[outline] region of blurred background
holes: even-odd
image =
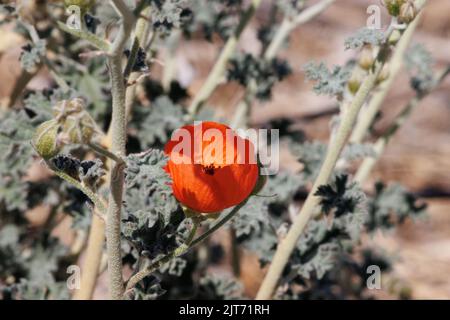
[[[368,192],[376,180],[398,181],[429,204],[427,220],[409,221],[391,233],[380,233],[364,241],[378,245],[394,256],[394,268],[389,277],[411,288],[412,298],[429,298],[450,299],[450,194],[450,79],[448,78],[437,90],[425,98],[388,146],[366,185]],[[270,120],[285,118],[292,120],[294,128],[305,133],[308,140],[317,139],[327,142],[330,132],[329,120],[339,110],[332,99],[314,94],[311,83],[305,81],[302,66],[311,60],[323,61],[328,65],[343,64],[355,54],[344,49],[344,40],[366,24],[367,17],[366,8],[372,4],[380,4],[378,0],[339,0],[317,18],[298,28],[292,33],[289,47],[282,50],[281,56],[287,58],[292,66],[293,72],[286,80],[274,87],[272,100],[255,106],[250,123],[257,126]],[[433,54],[437,69],[450,63],[450,0],[433,0],[428,2],[421,22],[411,43],[421,43]],[[219,38],[209,42],[195,38],[189,41],[183,41],[176,53],[176,76],[181,83],[187,85],[192,96],[200,88],[215,60],[223,42]],[[19,54],[26,41],[7,25],[0,26],[0,102],[9,98],[20,74]],[[409,85],[408,74],[402,71],[382,107],[383,119],[376,124],[375,131],[381,132],[390,121],[414,94]],[[220,86],[207,104],[214,106],[219,116],[229,117],[244,93],[243,88],[235,82]],[[245,29],[238,49],[247,52],[259,53],[260,45],[256,37],[258,26],[270,17],[270,6],[263,3],[251,25]],[[248,253],[243,254],[241,280],[245,283],[247,293],[253,297],[265,271],[259,269],[257,258]],[[28,85],[28,89],[39,90],[48,87],[52,80],[44,68]],[[72,242],[69,218],[54,231],[68,243]],[[94,298],[106,297],[105,275],[102,275]],[[37,225],[40,220],[39,207],[28,214]],[[391,298],[389,288],[384,288],[375,294],[382,298]],[[152,69],[153,77],[161,78],[161,67],[156,63]],[[287,155],[282,157],[282,166],[291,167],[292,161]],[[41,175],[42,167],[38,166],[29,175]],[[224,233],[215,235],[213,241],[218,241],[229,234]],[[382,24],[385,28],[390,19],[383,14]]]

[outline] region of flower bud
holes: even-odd
[[[407,24],[414,20],[415,16],[416,18],[417,12],[414,3],[410,1],[408,1],[401,5],[399,15],[397,20],[401,23],[405,23]]]
[[[64,100],[58,103],[53,109],[55,119],[61,124],[64,135],[66,139],[75,144],[87,143],[90,142],[93,136],[97,131],[97,127],[93,119],[85,109],[84,100],[77,98],[70,100]]]
[[[39,155],[44,159],[48,159],[55,156],[60,150],[60,146],[58,142],[58,134],[60,127],[56,120],[52,119],[45,122],[38,126],[33,136],[32,143]]]
[[[69,141],[74,144],[79,144],[86,143],[90,142],[92,138],[95,133],[95,125],[90,117],[85,118],[83,117],[79,119],[67,119],[64,124],[63,129],[64,134],[68,137]]]
[[[389,64],[385,64],[382,69],[380,73],[377,78],[376,83],[379,84],[386,80],[387,80],[388,76],[389,78],[390,72],[390,68]]]
[[[85,110],[84,109],[84,102],[83,100],[79,98],[74,98],[76,99],[67,100],[63,100],[57,103],[53,108],[53,115],[58,122],[63,123],[69,117],[80,113]]]
[[[352,95],[356,94],[360,87],[365,75],[365,72],[361,69],[355,68],[347,84],[349,90]]]
[[[365,70],[369,70],[372,66],[374,62],[374,57],[372,48],[369,46],[365,46],[362,50],[359,58],[358,63],[361,68]]]

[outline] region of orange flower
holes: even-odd
[[[175,131],[171,140],[166,144],[164,152],[170,157],[165,170],[171,175],[173,192],[176,199],[189,208],[201,213],[213,213],[239,204],[249,196],[253,190],[258,179],[259,171],[252,142],[239,136],[227,126],[214,122],[204,122],[196,125],[187,125]]]

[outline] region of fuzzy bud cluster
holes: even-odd
[[[36,150],[44,159],[48,159],[59,153],[62,147],[66,144],[80,144],[89,143],[94,136],[101,131],[97,129],[96,123],[85,109],[85,104],[83,100],[79,98],[68,100],[64,100],[57,103],[53,108],[53,114],[54,118],[43,123],[37,128],[33,138],[33,144]]]
[[[95,122],[85,109],[85,104],[83,100],[79,98],[77,98],[70,100],[63,100],[53,107],[53,114],[55,118],[61,126],[66,139],[71,143],[76,144],[86,143],[90,141],[95,133],[98,132]]]

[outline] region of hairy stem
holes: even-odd
[[[252,0],[250,6],[241,16],[239,24],[233,34],[229,37],[224,46],[218,59],[209,74],[205,82],[199,91],[195,96],[189,107],[189,114],[192,119],[195,116],[206,101],[211,95],[220,82],[225,72],[227,64],[232,54],[234,53],[243,30],[251,19],[262,0]]]
[[[108,57],[108,62],[111,81],[112,93],[111,143],[111,152],[123,159],[126,155],[126,132],[125,83],[122,67],[122,56],[125,45],[129,37],[134,20],[134,16],[128,9],[122,0],[111,0],[122,18],[122,23],[118,34],[111,47]],[[124,164],[115,162],[110,169],[110,192],[106,220],[106,242],[108,261],[109,293],[111,298],[115,300],[122,299],[124,289],[122,275],[121,240],[121,213],[124,177]]]
[[[131,73],[133,66],[136,60],[136,58],[139,48],[144,46],[150,30],[149,25],[151,7],[147,5],[142,11],[139,18],[136,23],[135,33],[134,38],[126,66],[125,65],[124,76],[126,80]]]
[[[125,81],[129,82],[133,82],[137,80],[139,76],[139,72],[132,72],[132,68],[135,62],[136,58],[139,48],[145,46],[150,30],[150,15],[151,7],[147,5],[139,9],[140,17],[136,23],[134,38],[130,52],[124,72],[124,77]],[[129,122],[131,117],[132,107],[135,101],[136,87],[135,85],[126,88],[126,97],[125,103],[127,122]],[[110,147],[112,138],[112,127],[110,127],[102,143],[106,146]]]
[[[102,268],[101,265],[104,260],[105,255],[103,251],[103,247],[105,238],[105,223],[98,216],[94,215],[92,221],[90,229],[88,242],[81,280],[81,289],[74,294],[74,299],[91,299],[95,286],[98,274],[102,272]],[[122,158],[115,153],[106,149],[101,146],[93,143],[89,145],[94,151],[103,156],[107,157],[109,163],[114,160],[118,164],[123,164]],[[111,125],[108,133],[104,138],[102,142],[107,148],[111,149],[113,128]],[[124,27],[127,34],[131,19],[128,12],[124,14],[128,17],[127,27]],[[112,174],[106,179],[106,183],[110,185],[111,178]],[[122,48],[116,48],[117,55],[120,55]],[[111,167],[110,163],[107,167]],[[106,255],[108,260],[109,255]],[[109,50],[109,45],[107,49]]]
[[[121,248],[120,243],[121,231],[120,227],[121,219],[121,212],[124,176],[123,166],[115,162],[110,169],[110,189],[109,204],[107,212],[106,233],[108,262],[109,284],[110,296],[114,299],[121,299],[123,291]],[[109,66],[111,75],[113,104],[111,124],[112,130],[112,140],[111,151],[115,153],[119,156],[125,156],[126,128],[125,95],[124,79],[122,75],[122,70],[121,57],[109,57]]]

